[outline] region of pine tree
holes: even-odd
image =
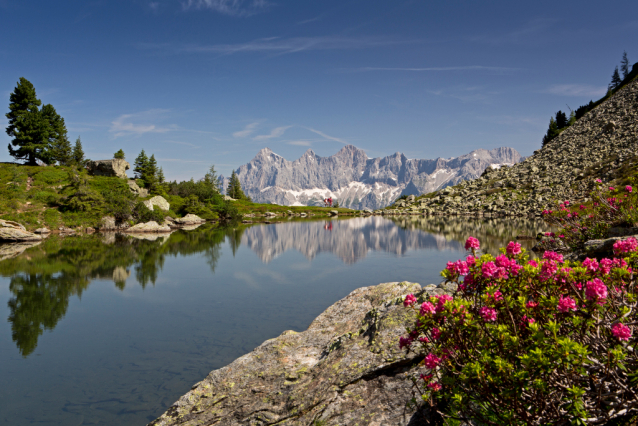
[[[115,153],[113,158],[116,159],[125,159],[125,154],[123,150],[121,149]]]
[[[144,150],[142,150],[134,162],[134,167],[133,171],[137,179],[143,179],[145,171],[148,167],[148,163],[149,159],[146,155]]]
[[[612,75],[612,79],[610,84],[609,87],[610,90],[616,89],[621,83],[618,67],[616,67],[614,72]]]
[[[568,125],[569,126],[573,125],[576,121],[576,116],[574,111],[571,111],[570,114],[569,118]]]
[[[70,141],[68,139],[67,131],[64,119],[58,114],[53,106],[49,104],[42,106],[41,114],[48,124],[49,128],[48,136],[49,146],[48,151],[49,149],[48,157],[50,158],[50,162],[52,163],[57,161],[60,165],[69,165],[73,162],[72,157],[72,149]]]
[[[239,179],[235,171],[233,169],[229,182],[227,190],[227,195],[234,199],[241,199],[245,197],[243,193]]]
[[[628,77],[629,71],[629,62],[628,60],[626,51],[624,51],[621,62],[621,65],[620,69],[622,73],[623,79],[623,80]]]
[[[556,113],[556,124],[558,129],[562,129],[566,127],[568,124],[568,120],[566,114],[560,110]]]
[[[146,170],[142,178],[145,181],[146,187],[150,188],[155,185],[157,181],[158,169],[156,160],[153,153],[148,161]]]
[[[559,134],[559,130],[557,125],[556,122],[553,117],[550,117],[550,122],[548,130],[542,141],[542,146],[544,147],[547,143],[553,139]]]
[[[204,182],[208,185],[212,186],[214,190],[218,193],[221,193],[221,181],[219,176],[218,176],[214,165],[211,165],[209,171],[205,174],[204,178]]]
[[[6,129],[6,133],[13,138],[8,147],[10,155],[19,160],[26,160],[27,164],[36,165],[38,160],[50,162],[48,133],[49,125],[38,109],[42,102],[36,96],[35,87],[22,76],[10,97],[9,113],[5,115],[9,121],[9,125]]]
[[[85,165],[86,161],[85,159],[83,150],[80,136],[78,136],[78,137],[73,148],[72,155],[73,161],[77,166],[82,167]]]
[[[163,169],[164,168],[160,167],[158,172],[157,175],[157,179],[160,184],[166,183],[165,182],[165,178],[164,174]]]

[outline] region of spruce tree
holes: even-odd
[[[157,183],[157,179],[158,169],[156,160],[153,153],[148,161],[146,169],[144,174],[142,178],[145,181],[146,187],[150,188]]]
[[[612,75],[612,79],[610,84],[609,87],[610,90],[616,89],[621,83],[618,67],[616,67],[614,72]]]
[[[157,176],[158,183],[162,184],[165,183],[165,178],[164,174],[163,169],[161,166],[158,171]]]
[[[622,73],[622,76],[623,80],[628,77],[629,71],[629,63],[626,51],[624,51],[621,62],[621,66],[620,69]]]
[[[85,159],[83,150],[80,136],[78,136],[78,137],[73,148],[72,154],[73,160],[73,161],[77,166],[82,167],[84,166],[86,161]]]
[[[218,193],[221,193],[221,181],[219,176],[218,176],[214,165],[211,165],[209,171],[205,174],[204,178],[204,182],[208,185],[212,186],[214,190]]]
[[[556,122],[553,117],[550,117],[550,122],[548,130],[542,141],[542,146],[544,146],[550,141],[556,137],[559,133],[559,130]]]
[[[8,147],[10,155],[19,160],[25,160],[30,165],[36,165],[38,159],[47,163],[51,161],[49,150],[49,142],[48,138],[49,128],[48,122],[43,117],[38,108],[42,103],[36,96],[35,87],[26,79],[21,77],[14,90],[10,95],[10,112],[5,115],[10,124],[6,129],[6,133],[13,138]]]
[[[566,127],[568,124],[568,120],[566,114],[560,110],[556,113],[556,124],[558,129],[562,129]]]
[[[68,139],[67,131],[64,119],[58,114],[53,106],[49,104],[42,106],[41,114],[48,124],[49,128],[48,136],[49,146],[49,154],[50,162],[52,163],[57,161],[60,165],[69,165],[73,162],[72,155],[72,149],[70,141]]]
[[[113,158],[116,159],[125,159],[125,154],[123,150],[121,149],[115,153]]]
[[[142,150],[134,162],[134,167],[133,171],[137,179],[143,179],[145,171],[148,167],[148,158],[146,155],[144,150]]]
[[[233,171],[229,180],[227,191],[227,195],[234,199],[241,200],[239,199],[246,200],[250,200],[250,198],[245,195],[241,187],[240,181],[235,171]]]

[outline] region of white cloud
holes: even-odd
[[[168,110],[154,109],[138,113],[121,115],[112,122],[109,131],[110,133],[114,133],[114,137],[117,137],[133,135],[141,135],[147,133],[165,133],[174,130],[178,127],[172,124],[170,127],[159,127],[149,122],[159,119],[158,118],[168,112]]]
[[[239,16],[241,17],[250,16],[264,11],[271,3],[264,0],[186,0],[182,2],[183,9],[209,9],[216,12],[232,16]]]
[[[311,146],[312,144],[312,142],[305,140],[294,140],[296,141],[291,141],[287,142],[288,145],[303,146]]]
[[[248,136],[252,134],[255,130],[255,129],[259,124],[259,122],[255,122],[248,124],[243,130],[235,132],[231,135],[235,138],[243,138]]]
[[[150,43],[141,43],[136,46],[141,49],[155,50],[173,54],[190,53],[208,53],[227,54],[257,52],[261,52],[277,54],[286,54],[314,50],[348,50],[379,47],[416,42],[384,37],[356,37],[318,36],[316,37],[295,37],[291,38],[271,37],[259,39],[244,43],[230,44],[214,44],[210,45],[194,44]]]
[[[254,137],[253,140],[257,141],[260,140],[266,140],[281,137],[285,132],[285,131],[294,126],[281,126],[283,127],[278,127],[273,129],[270,134],[266,135],[259,135]]]
[[[565,96],[597,97],[603,96],[607,91],[607,87],[576,84],[566,84],[562,85],[554,85],[545,91],[548,93]]]
[[[328,135],[318,130],[312,128],[306,127],[304,127],[308,130],[323,137],[323,138],[341,143],[346,144],[348,144],[348,142],[342,139],[331,136]]]

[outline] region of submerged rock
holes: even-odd
[[[25,241],[38,241],[42,240],[42,237],[26,230],[24,226],[18,223],[13,221],[5,220],[0,219],[0,241],[18,242]]]
[[[422,358],[398,349],[398,339],[405,331],[405,326],[414,319],[410,311],[402,306],[403,297],[408,293],[441,294],[446,291],[432,284],[422,290],[419,284],[394,282],[358,289],[330,307],[312,322],[305,332],[284,331],[279,337],[268,340],[251,352],[223,368],[214,371],[148,426],[199,425],[338,425],[343,426],[366,425],[418,425],[423,413],[407,403],[413,398],[419,398],[410,378],[418,376],[418,365]]]

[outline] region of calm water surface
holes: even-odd
[[[150,236],[145,239],[115,235],[51,238],[34,247],[0,245],[0,317],[8,320],[0,322],[0,425],[144,425],[155,418],[213,369],[219,368],[285,330],[304,330],[324,309],[356,288],[391,281],[410,281],[424,284],[441,282],[439,273],[447,261],[464,255],[462,244],[469,234],[479,238],[488,252],[494,252],[517,235],[534,235],[545,227],[540,223],[524,220],[497,220],[402,218],[392,220],[375,217],[328,221],[308,221],[221,228],[210,225],[164,237]]]

